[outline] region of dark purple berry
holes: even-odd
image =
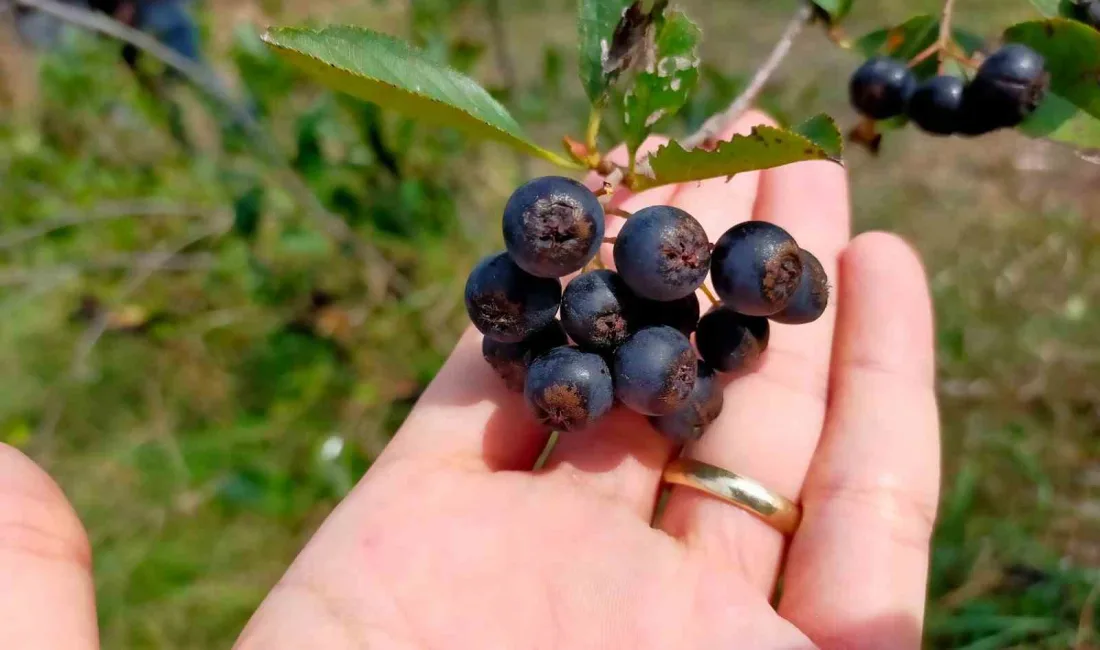
[[[753,367],[767,347],[770,333],[769,322],[766,318],[742,315],[725,306],[719,306],[712,309],[701,318],[696,335],[696,345],[703,360],[718,371],[728,373],[738,372]]]
[[[1045,69],[1044,57],[1023,44],[1008,44],[997,51],[983,62],[966,90],[968,110],[986,116],[989,122],[1004,127],[1016,126],[1037,109],[1045,96],[1049,85],[1049,75]]]
[[[1100,29],[1100,0],[1076,0],[1073,6],[1073,14],[1076,19],[1096,29]]]
[[[693,293],[685,297],[677,300],[665,302],[642,299],[637,299],[639,327],[663,325],[672,327],[682,332],[685,336],[689,336],[696,329],[700,315],[700,304],[697,294]]]
[[[829,287],[827,275],[819,260],[803,248],[800,252],[802,264],[802,279],[795,293],[784,309],[770,317],[774,321],[786,324],[805,324],[817,320],[824,312],[828,304],[829,296]]]
[[[583,348],[600,352],[613,350],[625,341],[631,334],[636,298],[618,274],[608,270],[598,270],[577,276],[567,286],[563,294],[561,309],[562,322],[571,339]]]
[[[767,316],[781,311],[796,291],[801,280],[802,266],[797,243],[787,231],[771,223],[759,221],[751,221],[738,224],[724,233],[715,246],[711,266],[712,278],[716,291],[723,302],[736,311],[753,316]]]
[[[468,314],[475,327],[486,336],[504,342],[519,342],[550,325],[557,313],[561,295],[561,285],[557,279],[538,278],[520,269],[505,252],[485,257],[472,271],[465,287],[465,302]]]
[[[703,433],[706,427],[718,417],[722,410],[724,402],[724,396],[721,384],[713,369],[700,360],[697,364],[695,385],[686,402],[673,412],[662,416],[650,416],[650,422],[659,432],[674,443],[681,444],[698,439]]]
[[[603,358],[596,354],[583,352],[573,347],[558,347],[540,356],[530,366],[524,388],[525,401],[540,422],[557,431],[575,431],[591,425],[608,412],[614,403],[614,389],[610,372]]]
[[[518,342],[507,343],[494,340],[488,337],[483,338],[482,353],[484,358],[501,378],[510,390],[522,393],[529,367],[535,359],[554,348],[567,345],[568,339],[560,322],[554,321],[551,325],[528,338]]]
[[[546,176],[529,181],[516,190],[506,204],[503,220],[503,231],[506,247],[516,264],[529,273],[540,277],[557,278],[579,270],[596,254],[603,239],[605,228],[604,211],[596,196],[582,184],[572,179],[558,176]]]
[[[615,351],[614,360],[615,395],[621,402],[634,411],[648,415],[663,415],[675,411],[690,395],[695,382],[697,358],[688,338],[675,329],[665,326],[642,328]]]
[[[881,56],[869,59],[858,68],[850,80],[849,89],[850,100],[854,108],[864,116],[878,120],[891,118],[903,113],[907,102],[916,85],[916,80],[906,63],[896,59]]]
[[[955,133],[963,122],[962,115],[965,82],[959,77],[940,75],[929,79],[919,84],[910,99],[907,109],[907,115],[916,125],[926,132],[938,135],[949,135]]]
[[[638,211],[629,218],[618,235],[614,247],[614,259],[618,272],[637,295],[651,300],[670,301],[688,296],[701,286],[708,272],[711,255],[711,247],[703,227],[687,212],[671,206],[651,206]]]

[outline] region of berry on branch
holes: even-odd
[[[926,80],[918,85],[911,97],[907,109],[907,115],[915,124],[927,133],[938,135],[949,135],[957,132],[963,121],[962,112],[965,84],[964,80],[958,77],[943,75],[939,75]]]
[[[597,354],[583,352],[573,347],[558,347],[538,358],[530,365],[524,389],[526,403],[540,423],[559,431],[573,431],[583,429],[595,422],[610,410],[614,402],[614,390],[611,375],[606,362]]]
[[[819,260],[812,254],[804,249],[800,249],[800,255],[802,266],[802,278],[797,289],[785,308],[770,317],[774,321],[786,324],[805,324],[817,320],[824,312],[827,306],[829,298],[829,287],[827,275]]]
[[[858,68],[850,80],[849,89],[850,101],[854,108],[864,116],[877,120],[887,119],[903,113],[907,102],[916,85],[915,77],[905,62],[892,58],[879,56],[869,59]]]
[[[706,278],[711,258],[711,247],[703,227],[687,212],[671,206],[651,206],[635,212],[626,222],[616,238],[614,246],[614,259],[618,271],[627,284],[637,295],[651,300],[670,301],[686,297],[700,287]]]
[[[690,395],[695,383],[697,357],[688,339],[680,332],[666,325],[641,329],[616,350],[614,360],[615,395],[627,407],[637,412],[648,415],[665,415],[678,409]]]
[[[701,437],[706,427],[718,417],[724,405],[724,397],[721,384],[713,369],[700,360],[697,364],[695,385],[687,400],[677,409],[671,413],[661,416],[650,416],[650,422],[663,436],[675,443],[680,444],[695,440]]]
[[[1013,43],[1002,47],[983,62],[966,90],[968,104],[973,106],[973,110],[986,115],[991,122],[1003,127],[1014,127],[1035,111],[1044,99],[1049,86],[1050,79],[1042,56],[1027,46]]]
[[[711,263],[712,278],[717,294],[726,305],[740,313],[755,316],[769,316],[782,310],[797,290],[802,276],[802,264],[797,243],[785,229],[767,222],[749,221],[736,225],[723,234],[715,246]]]
[[[577,276],[567,286],[562,296],[561,314],[562,322],[570,337],[581,347],[594,351],[611,351],[625,341],[631,333],[636,299],[626,284],[617,273],[607,270],[598,270]]]
[[[484,358],[501,378],[510,390],[522,393],[530,364],[538,357],[554,348],[567,345],[568,339],[561,323],[555,320],[550,326],[519,342],[505,343],[484,336],[482,343],[482,353]]]
[[[736,312],[725,306],[716,306],[700,319],[695,341],[704,362],[721,372],[728,373],[738,372],[753,367],[767,347],[770,331],[769,321],[762,317],[747,316]]]
[[[550,325],[555,318],[561,297],[561,285],[557,279],[539,278],[520,269],[506,253],[499,253],[485,258],[476,265],[468,278],[465,289],[465,305],[470,318],[475,327],[486,336],[502,342],[519,342]]]
[[[503,233],[506,247],[516,264],[529,273],[540,277],[557,278],[579,270],[595,256],[602,241],[605,229],[604,211],[596,196],[582,184],[572,179],[558,176],[546,176],[529,181],[516,190],[506,204],[503,220]]]

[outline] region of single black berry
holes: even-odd
[[[567,285],[562,297],[561,316],[566,332],[580,347],[594,351],[610,351],[625,341],[632,332],[636,298],[623,280],[617,273],[607,270],[599,270],[579,275]]]
[[[615,395],[621,402],[634,411],[648,415],[663,415],[675,411],[690,395],[695,382],[697,358],[688,338],[675,329],[665,326],[642,328],[616,350],[614,357]]]
[[[716,291],[723,302],[736,311],[753,316],[767,316],[778,312],[784,308],[799,286],[802,274],[802,266],[797,243],[785,229],[767,222],[751,221],[738,224],[724,233],[715,246],[711,263],[712,278]]]
[[[1073,6],[1073,14],[1076,19],[1096,29],[1100,29],[1100,0],[1076,0]]]
[[[973,105],[973,110],[986,115],[990,121],[1004,127],[1016,126],[1037,109],[1045,96],[1049,85],[1049,75],[1045,69],[1044,57],[1023,44],[1008,44],[998,50],[983,62],[967,89],[967,103]]]
[[[679,299],[692,293],[701,286],[707,274],[711,257],[711,247],[703,227],[687,212],[671,206],[651,206],[638,211],[629,218],[618,235],[614,247],[614,259],[618,272],[637,295],[651,300],[668,301]]]
[[[964,91],[966,85],[963,79],[953,76],[941,75],[930,78],[919,84],[910,99],[907,109],[907,115],[918,127],[929,133],[939,135],[949,135],[955,133],[962,123]]]
[[[863,115],[876,120],[887,119],[903,113],[907,102],[916,85],[915,77],[905,62],[892,58],[879,56],[869,59],[857,69],[850,80],[849,89],[850,100],[854,108]]]
[[[805,324],[817,320],[824,312],[828,304],[829,296],[829,287],[827,275],[819,260],[803,248],[800,252],[802,264],[802,279],[797,289],[785,308],[770,317],[774,321],[786,324]]]
[[[568,339],[561,323],[555,320],[550,326],[519,342],[508,343],[497,341],[488,337],[483,338],[482,353],[484,358],[501,378],[510,390],[522,393],[529,367],[533,361],[543,354],[557,347],[567,345]]]
[[[690,336],[696,329],[700,315],[700,303],[697,294],[693,293],[685,297],[677,300],[664,302],[644,299],[637,299],[637,306],[639,326],[651,326],[664,325],[672,327],[680,331],[686,336]]]
[[[524,271],[516,265],[506,253],[499,253],[485,258],[476,265],[469,276],[465,289],[465,303],[468,314],[475,327],[486,336],[504,342],[518,342],[550,325],[557,313],[561,295],[561,285],[557,279],[539,278]]]
[[[541,277],[552,278],[561,277],[580,269],[596,254],[603,239],[605,228],[604,212],[596,196],[583,185],[572,179],[556,176],[546,176],[529,181],[516,190],[506,204],[503,220],[503,231],[506,247],[516,264],[529,273]]]
[[[713,369],[700,360],[697,364],[696,379],[693,389],[687,400],[677,409],[671,413],[661,416],[651,416],[650,421],[659,432],[674,443],[680,444],[699,439],[706,427],[718,417],[724,405],[724,396],[721,384]]]
[[[572,347],[558,347],[535,359],[528,371],[524,392],[526,403],[540,422],[555,430],[572,431],[582,429],[592,424],[609,411],[614,402],[614,389],[610,372],[604,359],[596,354],[584,352]]]
[[[703,360],[718,371],[727,373],[738,372],[753,367],[767,347],[770,331],[769,322],[766,318],[742,315],[725,306],[719,306],[712,309],[701,318],[696,335],[696,345]]]

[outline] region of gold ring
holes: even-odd
[[[715,466],[691,459],[681,458],[672,461],[665,469],[662,477],[664,482],[688,487],[701,491],[742,509],[751,514],[785,535],[792,535],[798,527],[801,517],[801,508],[790,500],[766,488],[755,481]]]

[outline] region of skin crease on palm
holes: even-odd
[[[800,163],[773,170],[613,198],[627,212],[652,204],[674,204],[697,216],[713,242],[732,223],[752,218],[776,222],[821,259],[833,283],[833,299],[823,318],[807,326],[774,325],[771,346],[757,371],[727,382],[724,413],[686,454],[746,475],[804,504],[803,522],[791,541],[732,506],[682,488],[674,489],[662,518],[651,526],[661,469],[675,451],[638,416],[618,408],[594,430],[563,437],[541,471],[530,471],[546,440],[515,394],[507,392],[480,355],[480,336],[469,331],[393,440],[357,487],[331,515],[266,599],[238,640],[237,650],[486,649],[853,648],[915,650],[920,645],[930,537],[939,485],[938,421],[934,394],[931,309],[923,271],[911,248],[889,234],[864,234],[850,241],[846,170],[830,163]],[[89,548],[81,525],[56,485],[25,456],[0,446],[0,649],[86,650],[98,647]],[[751,113],[727,136],[768,119]],[[607,223],[610,236],[622,225],[617,216]],[[783,593],[773,598],[782,565]]]

